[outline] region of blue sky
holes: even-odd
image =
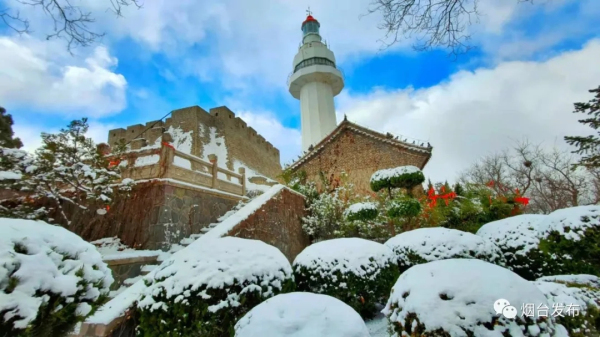
[[[567,134],[587,132],[572,113],[572,102],[590,99],[587,90],[600,85],[600,28],[594,20],[600,16],[600,4],[594,0],[549,0],[533,4],[508,1],[480,0],[479,7],[484,16],[470,29],[475,50],[453,61],[444,49],[418,53],[411,49],[412,40],[406,39],[390,48],[381,50],[384,32],[377,28],[380,18],[377,13],[361,17],[369,7],[370,0],[326,1],[224,1],[164,0],[148,1],[142,9],[126,8],[121,19],[106,11],[109,2],[80,1],[98,18],[93,28],[107,33],[101,43],[67,54],[64,41],[43,39],[51,24],[36,8],[19,7],[15,0],[0,0],[5,5],[29,17],[34,31],[31,35],[19,36],[5,27],[0,28],[0,101],[14,117],[16,131],[29,150],[39,145],[39,132],[58,130],[74,118],[89,117],[91,122],[90,135],[98,142],[106,140],[107,130],[157,119],[174,109],[195,105],[208,109],[225,104],[281,150],[283,163],[288,163],[300,153],[299,104],[287,91],[286,80],[301,37],[300,27],[308,4],[321,24],[321,34],[330,45],[346,75],[346,87],[336,99],[338,119],[345,114],[352,120],[373,129],[429,142],[434,146],[434,155],[425,172],[434,180],[454,179],[466,167],[482,156],[510,146],[512,141],[524,138],[549,146],[565,147],[561,138]]]

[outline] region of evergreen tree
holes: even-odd
[[[591,117],[579,120],[579,122],[590,127],[596,131],[596,135],[582,136],[566,136],[565,141],[569,144],[577,147],[577,150],[573,151],[573,152],[582,156],[579,165],[590,167],[600,167],[600,131],[597,130],[600,128],[600,87],[588,91],[596,96],[588,102],[584,103],[580,102],[574,104],[575,109],[574,113],[583,113]]]
[[[9,148],[21,148],[23,144],[19,138],[14,138],[14,133],[12,129],[13,121],[12,116],[6,113],[6,109],[0,106],[0,147]]]
[[[464,189],[461,184],[457,182],[454,186],[454,192],[459,196],[463,196],[464,192]]]

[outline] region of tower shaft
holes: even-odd
[[[333,131],[337,125],[336,120],[332,87],[328,83],[316,82],[310,82],[302,86],[300,93],[301,119],[302,146],[303,150],[307,150],[311,145],[315,145]]]

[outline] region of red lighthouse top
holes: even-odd
[[[318,22],[312,15],[308,15],[305,21],[302,23],[303,25],[308,22],[313,21]]]

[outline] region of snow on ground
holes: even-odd
[[[63,228],[40,221],[0,218],[0,289],[5,290],[9,283],[8,278],[18,278],[18,283],[12,292],[0,291],[0,312],[4,312],[4,319],[17,318],[13,325],[19,329],[25,328],[36,316],[39,307],[50,298],[36,296],[36,292],[49,291],[71,300],[87,300],[94,301],[102,294],[108,294],[113,279],[110,271],[93,245],[85,241],[75,234]],[[92,308],[83,302],[78,309],[79,314],[84,315]],[[80,283],[82,279],[90,283],[81,295],[76,294],[80,289]],[[96,283],[101,284],[100,288],[94,287]],[[82,270],[83,276],[76,275]]]
[[[475,259],[448,259],[413,266],[401,275],[394,286],[389,300],[383,312],[394,322],[401,324],[413,313],[429,332],[442,328],[452,336],[467,336],[465,330],[473,332],[475,336],[500,336],[503,330],[517,336],[522,334],[521,330],[526,324],[521,318],[521,303],[549,304],[543,293],[532,283],[523,279],[514,273],[499,266]],[[483,326],[480,322],[491,322],[493,316],[498,316],[494,309],[494,303],[499,299],[505,299],[516,308],[517,318],[511,319],[500,316],[494,333]],[[553,317],[549,317],[546,324],[534,324],[529,326],[530,331],[536,330],[542,333],[547,332],[551,334],[557,328]]]
[[[246,286],[241,290],[240,294],[249,291],[262,291],[257,284],[257,275],[262,278],[261,285],[268,286],[270,290],[261,295],[265,297],[273,295],[272,289],[277,288],[281,289],[283,281],[292,278],[292,269],[285,256],[276,248],[261,241],[231,237],[197,241],[172,256],[151,273],[153,282],[144,292],[144,298],[137,304],[141,309],[154,310],[165,306],[165,303],[155,301],[152,295],[157,294],[164,290],[168,298],[180,297],[185,302],[184,292],[192,287],[196,289],[204,285],[209,288],[222,288],[236,282],[241,284],[246,282]],[[227,299],[213,306],[209,306],[209,310],[213,312],[232,306],[238,306],[239,294],[230,294]]]
[[[349,273],[353,273],[359,276],[363,276],[374,272],[373,268],[380,268],[385,267],[391,264],[396,264],[396,258],[391,249],[384,245],[376,242],[358,238],[339,238],[319,242],[311,245],[304,249],[296,258],[293,264],[295,268],[303,266],[320,273],[324,276],[339,271],[344,274]],[[379,273],[374,273],[371,277],[375,277]],[[374,262],[378,267],[373,266]]]
[[[592,206],[579,206],[556,210],[548,215],[540,222],[538,227],[541,233],[546,236],[552,231],[556,231],[558,232],[569,240],[575,241],[579,241],[584,234],[585,230],[592,227],[600,226],[600,206],[590,205]]]
[[[235,327],[235,337],[254,337],[259,336],[282,337],[314,337],[318,336],[337,337],[370,337],[369,331],[360,315],[349,306],[336,298],[325,295],[299,292],[281,294],[267,300],[255,307],[239,320]]]
[[[489,262],[498,263],[504,260],[501,250],[489,240],[485,239],[480,236],[457,230],[437,227],[435,228],[424,228],[412,230],[399,234],[385,242],[385,245],[394,251],[400,261],[406,265],[412,265],[411,260],[411,255],[414,254],[427,261],[431,261],[454,258],[480,258]]]
[[[361,202],[359,203],[355,203],[349,206],[344,212],[344,216],[348,216],[350,214],[355,214],[360,212],[364,210],[373,210],[377,211],[379,206],[375,203],[371,202]]]
[[[598,292],[593,292],[582,288],[574,287],[569,287],[563,284],[553,282],[541,281],[532,281],[537,287],[546,297],[550,304],[549,308],[553,308],[553,304],[566,306],[569,305],[576,305],[583,313],[587,311],[588,306],[593,306],[597,308],[599,305],[600,297]]]
[[[365,323],[369,331],[371,337],[390,337],[393,335],[388,332],[389,323],[386,316],[380,313],[372,319],[365,321]]]
[[[406,166],[402,166],[394,168],[384,169],[376,171],[371,177],[371,182],[389,179],[393,177],[398,177],[404,174],[414,173],[422,171],[418,167],[410,165]]]
[[[137,157],[135,162],[134,165],[136,167],[141,167],[146,166],[153,165],[158,163],[160,159],[160,155],[156,154],[155,154],[153,155],[152,155]]]
[[[116,237],[109,237],[90,242],[91,244],[95,245],[98,251],[101,254],[104,261],[115,260],[139,257],[144,257],[157,256],[163,252],[159,250],[136,250],[129,247],[121,243],[120,239]]]
[[[476,234],[491,241],[497,245],[501,245],[508,248],[517,249],[524,255],[531,249],[537,249],[538,245],[540,241],[538,227],[539,223],[545,219],[547,215],[529,214],[525,214],[506,218],[501,220],[494,221],[486,224],[479,229]]]
[[[142,293],[146,288],[144,283],[144,279],[142,279],[118,294],[111,300],[100,308],[91,316],[86,319],[84,323],[93,324],[108,324],[116,318],[123,316],[127,311],[140,297]],[[151,278],[152,272],[146,276]]]

